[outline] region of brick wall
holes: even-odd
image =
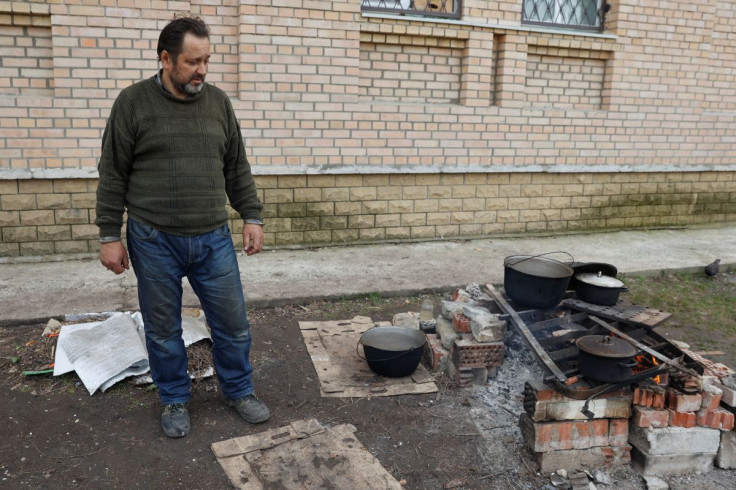
[[[256,179],[264,209],[266,243],[271,246],[341,243],[384,240],[412,240],[484,236],[514,233],[559,232],[676,225],[717,222],[736,213],[736,172],[681,172],[677,173],[593,173],[579,174],[505,173],[470,173],[462,174],[261,176]],[[93,225],[96,179],[44,179],[36,180],[0,181],[0,256],[88,253],[97,251],[97,228]],[[242,223],[231,210],[231,226],[236,244],[241,245]]]
[[[121,0],[0,1],[0,256],[94,251],[93,200],[100,139],[111,104],[121,89],[155,72],[157,35],[175,11],[200,14],[212,27],[212,59],[208,79],[231,95],[266,208],[269,244],[325,243],[392,239],[424,239],[499,233],[570,230],[733,221],[736,192],[736,6],[732,3],[670,1],[666,10],[653,0],[613,1],[604,35],[521,26],[521,0],[465,0],[461,21],[360,15],[360,0],[243,3],[238,0],[160,0],[152,3]]]

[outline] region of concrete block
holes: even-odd
[[[736,407],[736,390],[730,387],[723,385],[725,386],[720,387],[722,391],[722,403],[723,403],[731,407]]]
[[[535,458],[539,467],[539,471],[543,473],[550,473],[562,469],[569,471],[598,469],[602,468],[609,469],[615,467],[626,465],[631,461],[631,446],[627,445],[626,446],[610,447],[596,447],[585,449],[576,449],[555,451],[536,453]]]
[[[631,453],[631,459],[634,466],[638,471],[644,475],[656,475],[660,476],[681,475],[693,473],[707,473],[713,469],[716,453],[702,453],[680,454],[654,455],[649,454],[633,445]]]
[[[445,349],[450,350],[452,347],[456,339],[460,338],[459,334],[455,331],[450,320],[445,319],[443,316],[439,316],[436,321],[436,332],[440,337],[442,345]]]
[[[392,321],[392,325],[397,326],[410,328],[415,329],[419,329],[419,321],[418,314],[414,312],[408,312],[404,313],[399,313],[394,315]]]
[[[716,454],[720,443],[720,430],[698,427],[687,429],[680,427],[652,428],[645,428],[630,424],[628,442],[636,448],[649,455],[678,455],[701,454]]]
[[[736,468],[736,432],[730,431],[723,431],[721,434],[721,440],[720,445],[715,462],[717,467],[724,469],[732,469]]]
[[[441,315],[446,319],[451,321],[455,313],[458,312],[463,313],[463,306],[471,306],[475,303],[471,300],[467,302],[442,301],[441,306]]]
[[[658,409],[639,406],[634,406],[633,409],[632,424],[633,424],[639,427],[649,427],[660,428],[668,426],[669,416],[669,411],[664,409]]]

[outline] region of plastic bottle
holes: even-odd
[[[431,299],[428,298],[423,300],[420,311],[419,320],[422,321],[430,321],[434,319],[434,305]]]

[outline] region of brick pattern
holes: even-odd
[[[0,94],[33,95],[41,95],[48,96],[53,95],[53,69],[50,18],[48,14],[25,12],[16,12],[4,13],[0,12],[0,44],[3,50],[3,54],[0,58]]]
[[[534,53],[530,50],[527,57],[526,93],[528,104],[532,106],[546,106],[558,108],[569,107],[582,110],[600,110],[602,106],[603,81],[605,70],[605,60],[588,57],[557,56],[545,54]]]
[[[642,226],[684,225],[733,219],[736,212],[732,196],[736,190],[736,173],[585,174],[462,174],[257,176],[256,181],[264,208],[266,242],[267,246],[366,242],[386,240],[417,240],[459,237],[479,237],[497,234],[529,232],[598,230]],[[72,224],[93,227],[96,179],[36,179],[30,180],[0,180],[0,256],[37,255],[63,252],[53,242],[60,239],[72,251],[96,251],[96,244],[89,242],[90,237],[61,233],[62,228],[47,227]],[[242,224],[231,210],[231,227],[238,246]]]
[[[54,186],[66,177],[94,177],[102,133],[111,104],[121,89],[156,72],[155,45],[161,27],[178,11],[202,15],[212,26],[213,57],[208,78],[231,95],[268,214],[267,240],[274,245],[479,236],[498,233],[571,231],[608,228],[699,224],[734,220],[734,172],[702,169],[731,169],[736,158],[736,85],[733,78],[736,59],[736,5],[674,0],[668,9],[655,10],[650,3],[612,4],[606,30],[618,38],[592,37],[563,31],[519,30],[521,1],[469,2],[463,8],[464,24],[427,21],[418,18],[384,19],[361,17],[359,1],[295,2],[216,0],[103,1],[0,1],[0,180],[17,190],[33,172],[46,171],[39,185]],[[2,256],[57,252],[46,236],[32,222],[46,216],[47,204],[33,193],[2,194]],[[541,80],[563,84],[562,94],[536,93],[528,91]],[[392,78],[384,101],[376,92],[379,66],[382,77]],[[307,177],[324,168],[343,171],[344,175]],[[90,208],[71,208],[90,225]],[[403,174],[402,168],[426,169],[426,174]],[[557,167],[584,173],[553,174]],[[460,173],[467,168],[488,173]]]
[[[457,47],[449,40],[439,40],[439,46],[429,46],[424,43],[425,38],[419,38],[407,45],[360,42],[360,95],[366,99],[385,101],[402,101],[458,104],[460,97],[461,66],[464,45]]]

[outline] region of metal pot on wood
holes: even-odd
[[[632,377],[632,370],[637,364],[634,358],[638,352],[636,348],[624,340],[619,338],[602,335],[587,335],[579,338],[576,343],[579,350],[578,369],[584,377],[604,383],[616,383],[628,380]]]
[[[618,301],[620,292],[624,292],[628,291],[623,282],[613,277],[604,275],[600,272],[596,273],[582,273],[575,276],[577,284],[576,288],[577,298],[583,301],[594,304],[606,306],[610,306],[615,305]]]

